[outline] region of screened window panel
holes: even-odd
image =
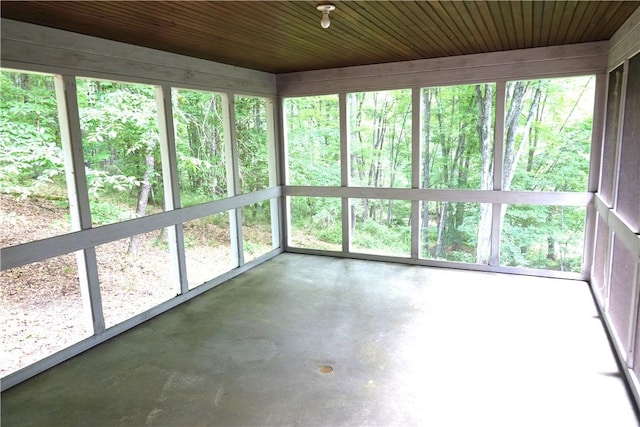
[[[238,263],[232,258],[231,249],[229,218],[229,211],[196,219],[183,224],[183,229],[186,266],[189,290],[194,288],[236,267]]]
[[[65,162],[59,123],[54,77],[50,75],[1,70],[0,76],[0,247],[6,247],[67,233],[72,231],[65,168]]]
[[[580,272],[582,267],[582,261],[584,240],[585,208],[561,206],[507,205],[503,224],[500,248],[500,264],[502,265],[561,271]]]
[[[179,89],[172,89],[173,111],[178,178],[181,206],[184,207],[228,197],[225,143],[223,119],[222,95],[216,93]]]
[[[163,187],[155,88],[148,85],[79,78],[77,82],[77,91],[83,147],[92,222],[94,226],[118,222],[163,211]]]
[[[618,192],[616,210],[624,221],[628,223],[634,232],[640,231],[640,121],[640,54],[636,54],[629,62],[628,79],[625,102],[624,118],[618,182]]]
[[[285,140],[287,156],[287,180],[288,185],[313,186],[340,186],[341,182],[340,159],[340,125],[338,95],[333,95],[293,98],[285,99],[283,107],[284,117]]]
[[[342,242],[341,199],[337,198],[311,197],[289,197],[290,205],[290,221],[291,225],[289,237],[289,246],[310,249],[316,249],[338,251],[342,251]]]
[[[411,186],[411,92],[408,88],[401,90],[355,93],[347,94],[348,124],[348,134],[350,157],[350,185],[364,187],[406,188]]]
[[[0,366],[0,378],[57,352],[90,336],[94,332],[88,329],[80,291],[76,259],[73,253],[53,258],[4,271],[0,275],[0,298],[2,305],[0,312],[0,337],[3,349],[2,362]]]
[[[271,204],[271,200],[265,200],[242,208],[242,227],[244,255],[244,261],[248,262],[261,256],[276,248],[273,246],[272,223],[272,217]]]
[[[504,160],[502,186],[503,190],[536,191],[587,191],[589,170],[595,88],[595,76],[591,76],[508,82],[505,118],[504,151]]]
[[[619,124],[621,101],[624,66],[621,65],[609,73],[608,89],[606,110],[605,125],[604,144],[602,154],[601,177],[599,193],[602,198],[609,206],[613,206],[613,188],[616,170],[616,155],[618,144]]]
[[[421,208],[420,258],[471,263],[488,264],[490,252],[491,212],[492,208],[491,204],[445,202],[423,202]]]
[[[269,179],[270,164],[269,157],[267,115],[268,100],[264,98],[244,96],[235,96],[235,114],[236,140],[238,156],[238,164],[240,183],[240,193],[244,194],[268,188],[270,184]]]
[[[409,224],[411,215],[411,202],[399,200],[367,199],[350,199],[351,233],[350,252],[394,256],[409,257],[411,248],[411,229]]]
[[[631,318],[631,307],[634,273],[637,266],[637,259],[624,245],[616,235],[613,243],[611,281],[610,286],[609,311],[615,330],[619,333],[619,337],[625,347],[629,345],[629,338],[627,335],[628,328]]]
[[[421,92],[421,143],[420,184],[422,188],[455,189],[471,189],[492,190],[493,152],[494,138],[495,84],[478,84],[431,88],[423,88]]]

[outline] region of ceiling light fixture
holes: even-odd
[[[326,29],[330,26],[330,22],[329,13],[337,8],[332,4],[320,4],[322,5],[317,5],[317,10],[318,10],[322,12],[322,17],[320,22],[322,27],[322,28]]]

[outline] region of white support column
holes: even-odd
[[[506,81],[502,80],[496,82],[496,106],[495,117],[494,140],[493,191],[502,191],[504,147],[504,127],[506,103]],[[500,255],[500,242],[502,223],[502,210],[507,207],[498,203],[492,203],[491,249],[489,265],[496,266],[500,264],[499,253]]]
[[[617,209],[618,196],[617,191],[619,182],[620,170],[620,160],[622,144],[623,131],[626,100],[626,90],[628,82],[629,59],[626,59],[624,63],[624,69],[622,83],[622,89],[620,99],[620,105],[618,123],[616,141],[616,148],[614,168],[614,178],[612,181],[613,188],[611,189],[612,201],[612,208]]]
[[[279,149],[278,153],[279,163],[279,174],[280,180],[279,185],[289,185],[288,155],[287,128],[287,116],[285,115],[284,102],[283,98],[278,97],[277,110],[278,115],[279,133],[275,139],[281,143],[276,145]],[[284,247],[289,247],[291,243],[291,209],[290,198],[283,195],[280,199],[280,215],[282,225],[281,232],[281,245]]]
[[[83,152],[79,113],[76,89],[76,81],[74,76],[64,75],[55,77],[55,85],[61,136],[64,155],[67,187],[73,231],[92,229],[92,224]],[[95,247],[76,252],[79,279],[87,329],[98,335],[105,330],[105,325],[100,292]]]
[[[604,131],[604,119],[606,107],[607,87],[607,74],[597,74],[596,79],[592,132],[588,186],[587,191],[596,193],[598,189],[601,157],[603,145]],[[596,223],[598,215],[593,201],[587,206],[586,211],[582,265],[581,271],[586,274],[590,274],[593,263],[596,231]]]
[[[421,92],[420,88],[412,88],[412,137],[411,141],[412,163],[412,173],[411,180],[413,189],[420,189],[421,151],[422,144],[421,137],[422,132],[421,123]],[[420,201],[412,200],[411,219],[411,259],[419,259],[419,251],[421,238],[420,215]]]
[[[276,144],[277,139],[277,128],[276,123],[278,116],[278,108],[274,98],[267,98],[266,103],[267,139],[267,143],[269,171],[269,186],[274,187],[280,185],[280,165],[278,153],[278,148]],[[274,198],[269,201],[270,205],[271,221],[272,249],[278,248],[282,245],[281,234],[281,229],[280,225],[282,216],[279,208],[280,204],[278,198]]]
[[[240,194],[240,184],[235,119],[235,101],[234,94],[230,92],[222,95],[223,101],[223,120],[225,143],[225,161],[227,176],[228,197],[232,197]],[[243,241],[242,232],[242,208],[237,208],[229,211],[229,219],[231,250],[231,255],[235,265],[240,266],[244,265]]]
[[[349,155],[347,98],[346,93],[339,93],[340,146],[340,158],[341,180],[341,187],[348,187],[350,179],[350,159]],[[342,253],[349,253],[351,238],[350,232],[351,226],[350,202],[348,198],[344,197],[341,199],[342,217]]]
[[[172,95],[170,86],[156,87],[156,96],[161,154],[163,177],[164,205],[166,211],[177,209],[181,207],[175,138],[172,103]],[[171,270],[177,294],[185,294],[189,291],[184,247],[183,224],[166,227],[167,237],[172,265]]]

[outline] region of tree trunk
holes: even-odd
[[[148,200],[151,189],[151,176],[154,170],[154,157],[149,149],[145,158],[145,169],[142,181],[139,189],[137,206],[135,214],[137,218],[145,216],[148,204]],[[130,238],[127,254],[132,255],[137,255],[138,247],[139,247],[140,235],[135,235]]]
[[[442,251],[443,241],[443,236],[446,222],[447,214],[447,210],[448,202],[443,202],[438,228],[437,239],[434,254],[434,258],[439,258]]]
[[[492,100],[493,96],[492,92],[493,88],[492,84],[476,85],[478,113],[479,114],[478,131],[480,143],[481,165],[481,169],[480,190],[490,190],[493,188],[492,153],[492,144],[490,131],[492,120]],[[480,264],[488,264],[490,260],[491,245],[492,213],[491,205],[486,203],[481,203],[477,239],[476,258],[476,262]]]

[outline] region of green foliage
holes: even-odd
[[[287,156],[289,175],[289,184],[296,185],[340,186],[340,139],[338,95],[327,95],[323,96],[291,98],[284,100],[286,132]]]
[[[269,165],[266,108],[267,108],[267,100],[263,98],[243,96],[235,96],[236,139],[237,143],[241,193],[248,193],[269,187]]]
[[[65,186],[64,161],[57,117],[57,106],[53,81],[51,76],[2,71],[0,78],[0,191],[8,193],[17,193],[25,197],[38,192],[51,185]]]
[[[222,198],[227,196],[227,182],[225,162],[224,129],[222,111],[222,97],[218,94],[207,92],[173,89],[174,122],[176,131],[176,145],[179,179],[179,184],[182,206],[189,206]]]

